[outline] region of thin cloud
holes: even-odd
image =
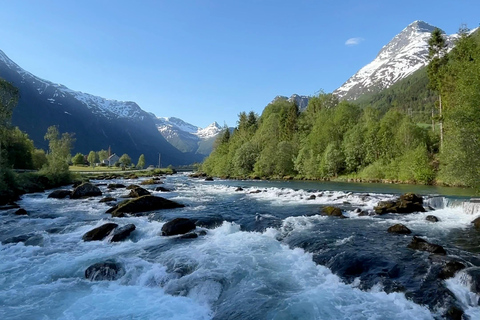
[[[345,45],[350,46],[358,45],[359,44],[364,41],[364,38],[359,37],[356,37],[348,39],[345,43]]]

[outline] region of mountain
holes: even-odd
[[[294,94],[289,97],[278,95],[271,101],[274,102],[279,99],[286,100],[289,102],[295,102],[298,107],[299,111],[302,112],[306,110],[310,97],[308,96]]]
[[[110,100],[84,93],[72,90],[62,85],[53,83],[35,76],[20,67],[0,51],[0,77],[18,88],[20,95],[19,102],[13,113],[12,124],[26,132],[34,142],[37,148],[48,149],[47,143],[43,138],[49,126],[58,124],[60,132],[74,132],[76,140],[73,153],[80,152],[85,154],[92,150],[107,149],[111,147],[112,152],[119,154],[127,153],[135,163],[140,154],[144,154],[147,164],[155,164],[160,152],[162,156],[162,163],[176,165],[190,164],[197,161],[201,161],[203,157],[194,153],[183,153],[171,145],[158,131],[154,120],[150,114],[144,111],[134,102]]]
[[[205,128],[201,128],[188,123],[178,118],[172,117],[160,117],[158,118],[152,114],[153,119],[158,130],[167,141],[180,151],[198,154],[205,156],[209,155],[212,150],[214,141],[223,128],[221,127],[215,122]]]
[[[428,40],[435,27],[423,21],[415,21],[405,28],[386,45],[381,49],[377,56],[373,61],[362,68],[339,88],[332,92],[342,99],[351,100],[355,100],[363,94],[368,93],[374,93],[389,87],[396,82],[407,77],[428,64]],[[451,49],[457,35],[446,36],[447,43]]]

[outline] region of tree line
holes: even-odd
[[[77,166],[84,165],[89,165],[93,168],[97,165],[101,166],[105,166],[108,164],[104,162],[109,159],[109,152],[103,149],[96,152],[92,150],[86,155],[79,153],[72,157],[72,164]],[[131,157],[127,154],[123,154],[113,165],[117,167],[129,167],[139,169],[144,169],[146,164],[144,154],[140,155],[136,165],[132,163]]]
[[[413,94],[431,98],[425,100],[428,104],[437,99],[433,126],[425,122],[425,116],[419,117],[411,114],[406,107],[400,104],[391,105],[387,108],[379,108],[373,103],[340,101],[332,94],[321,93],[311,98],[306,110],[300,113],[294,103],[284,99],[277,99],[268,105],[259,117],[254,113],[240,113],[236,128],[231,132],[226,129],[216,142],[215,149],[202,165],[202,170],[211,175],[226,177],[262,177],[275,178],[290,177],[312,179],[350,178],[354,179],[375,180],[381,179],[426,184],[438,183],[476,187],[480,184],[479,173],[480,163],[480,126],[476,122],[480,117],[480,90],[480,50],[478,34],[469,35],[466,30],[461,30],[459,38],[454,49],[447,55],[442,31],[435,31],[430,42],[430,62],[428,69],[429,90],[438,94],[436,99],[431,93],[425,94],[410,90]]]

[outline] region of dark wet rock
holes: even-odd
[[[159,184],[163,184],[163,182],[159,180],[154,179],[152,178],[153,179],[148,179],[141,182],[140,184],[143,185],[150,185]]]
[[[113,231],[113,235],[111,239],[111,242],[117,242],[125,240],[130,234],[132,232],[136,229],[135,225],[133,224],[127,224],[127,225],[117,228]]]
[[[82,239],[85,241],[95,241],[102,240],[110,234],[114,229],[118,227],[118,225],[114,223],[107,223],[100,226],[98,227],[89,231],[83,235]]]
[[[436,216],[432,215],[428,215],[425,220],[427,221],[434,222],[438,222],[439,220]]]
[[[71,199],[78,199],[88,197],[102,196],[102,193],[99,188],[95,186],[90,183],[84,183],[79,186],[75,188],[71,195]]]
[[[446,262],[442,268],[439,274],[439,278],[443,279],[447,279],[453,277],[457,272],[466,268],[466,266],[462,263],[458,261],[452,260],[447,262]]]
[[[24,242],[25,246],[43,246],[44,240],[42,235],[38,234],[35,235],[30,237]]]
[[[467,276],[467,281],[470,286],[470,290],[476,294],[480,294],[480,267],[470,267],[472,268],[468,268],[463,271]]]
[[[130,192],[127,196],[127,197],[132,198],[136,198],[147,195],[150,195],[151,193],[145,189],[140,187],[136,187],[136,188],[130,190]]]
[[[327,206],[323,208],[322,208],[321,212],[325,215],[329,216],[333,216],[344,217],[340,208],[332,206]]]
[[[116,205],[115,205],[108,209],[105,213],[110,214],[118,208],[118,204]]]
[[[186,218],[177,218],[165,223],[162,227],[162,235],[165,236],[169,236],[188,233],[189,232],[195,229],[196,227],[195,223],[191,220]]]
[[[17,210],[13,213],[16,215],[28,215],[27,211],[25,209],[21,208]]]
[[[190,233],[183,234],[183,235],[178,238],[182,239],[191,239],[198,238],[198,234],[194,232],[190,232]]]
[[[479,217],[475,219],[471,222],[473,224],[475,228],[480,229],[480,217]]]
[[[126,187],[127,190],[131,190],[136,188],[140,188],[138,187],[140,186],[133,184]]]
[[[112,197],[104,197],[106,198],[101,198],[103,199],[99,200],[99,203],[111,202],[116,201],[116,199]]]
[[[360,216],[368,216],[375,215],[373,214],[368,211],[361,210],[359,214],[357,215]]]
[[[124,271],[121,265],[117,263],[109,261],[105,261],[107,262],[102,262],[94,264],[88,267],[85,271],[85,278],[86,278],[92,281],[98,281],[107,280],[109,281],[116,280],[124,275]]]
[[[199,236],[206,236],[207,235],[207,231],[203,230],[200,230],[198,233]]]
[[[455,306],[450,306],[446,312],[444,316],[444,319],[449,320],[462,320],[464,312],[459,307]]]
[[[200,217],[196,220],[195,221],[196,226],[211,229],[218,227],[222,225],[224,220],[226,220],[220,215],[216,215],[218,216],[208,216]]]
[[[406,214],[416,212],[425,212],[423,205],[423,199],[419,196],[412,193],[407,193],[392,201],[381,201],[374,207],[375,213],[380,215],[388,213],[395,213]]]
[[[126,186],[122,184],[116,183],[112,183],[114,184],[108,184],[107,188],[109,189],[113,189],[126,188]]]
[[[157,188],[156,186],[155,191],[160,192],[171,192],[171,190],[167,188],[160,186],[158,187]]]
[[[29,239],[31,237],[35,235],[33,234],[23,234],[25,235],[20,235],[8,238],[2,241],[3,244],[16,243],[23,242],[23,243]]]
[[[196,178],[207,177],[207,174],[198,172],[194,173],[193,173],[188,176],[191,178]]]
[[[309,200],[315,200],[316,198],[316,196],[315,195],[311,195],[306,199]]]
[[[245,190],[241,187],[237,187],[235,190],[235,192],[238,192],[243,191]]]
[[[416,250],[426,251],[431,253],[443,255],[447,255],[445,250],[442,246],[435,244],[430,243],[423,239],[416,236],[414,236],[412,240],[408,246],[406,247]]]
[[[207,177],[206,176],[205,181],[214,181],[213,177]]]
[[[74,181],[72,187],[73,188],[75,188],[79,186],[83,183],[85,182],[83,181],[82,181],[76,180],[78,181]]]
[[[253,190],[255,191],[251,191],[248,193],[253,194],[257,194],[263,192],[260,190]]]
[[[71,196],[72,192],[73,191],[67,190],[56,190],[54,191],[48,195],[48,199],[49,198],[61,199]]]
[[[98,183],[94,185],[98,187],[103,186],[107,186],[107,184],[105,183]]]
[[[171,209],[184,207],[184,205],[164,198],[150,195],[146,195],[130,200],[126,201],[118,205],[118,207],[111,212],[113,217],[123,217],[126,213],[135,215],[135,214],[157,210],[167,209]]]
[[[402,224],[395,224],[387,229],[387,231],[390,233],[403,234],[410,234],[411,232],[411,230],[409,228]]]

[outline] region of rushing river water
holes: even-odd
[[[464,213],[458,202],[469,197],[468,191],[408,186],[300,182],[246,181],[221,181],[207,182],[188,178],[185,174],[165,177],[163,186],[174,191],[151,193],[185,204],[185,208],[156,211],[145,217],[112,218],[104,212],[110,207],[94,198],[79,200],[46,198],[50,192],[24,195],[18,204],[29,212],[29,216],[15,216],[12,210],[0,211],[0,319],[433,319],[442,318],[448,308],[454,306],[463,310],[470,319],[480,319],[479,295],[471,291],[472,280],[464,270],[447,280],[438,279],[438,272],[445,260],[453,258],[473,270],[480,265],[480,231],[472,229],[471,221],[477,216]],[[424,195],[425,204],[436,210],[430,212],[405,215],[359,216],[354,209],[371,210],[379,201],[390,199],[408,190]],[[126,241],[115,243],[104,241],[83,242],[82,234],[111,220],[121,226],[132,222],[137,228]],[[196,219],[198,228],[207,234],[192,240],[161,236],[161,228],[166,221],[177,217]],[[84,277],[85,269],[94,263],[112,260],[122,265],[125,273],[116,281],[90,281]],[[448,255],[444,258],[407,248],[414,234],[445,247]],[[320,209],[327,204],[341,207],[348,219],[321,216]],[[412,235],[388,234],[387,227],[400,222],[413,230]],[[127,193],[125,189],[109,190],[101,184],[103,195],[118,198]],[[139,184],[139,180],[114,180],[107,183]],[[433,214],[441,220],[435,223],[424,220],[428,214]]]

